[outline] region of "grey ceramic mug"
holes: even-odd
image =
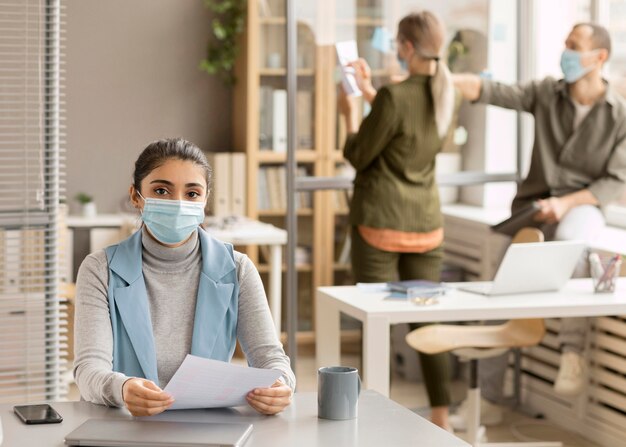
[[[361,381],[358,373],[358,369],[349,367],[333,366],[335,367],[323,367],[318,370],[318,417],[321,418],[335,420],[345,420],[357,418],[358,413],[358,399],[361,388]]]

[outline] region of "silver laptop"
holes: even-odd
[[[148,421],[139,420],[115,419],[89,419],[75,430],[65,437],[65,444],[72,446],[86,446],[119,447],[124,446],[141,447],[146,446],[155,447],[227,446],[232,447],[243,446],[253,429],[252,424],[238,423]]]
[[[580,241],[557,241],[553,242],[512,244],[508,249],[499,267],[493,283],[470,283],[456,287],[460,290],[487,295],[495,295],[516,294],[559,290],[571,277],[586,247],[585,243]]]

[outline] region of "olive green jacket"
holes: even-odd
[[[357,171],[354,183],[354,193],[351,205],[350,224],[412,232],[428,232],[443,226],[438,191],[435,181],[435,157],[442,147],[442,140],[438,135],[430,86],[430,77],[415,75],[400,83],[386,86],[379,90],[368,115],[363,121],[357,133],[348,135],[344,149],[344,155]]]

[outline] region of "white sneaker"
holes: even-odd
[[[501,406],[494,404],[483,398],[481,398],[480,405],[480,424],[486,426],[492,426],[502,424],[503,416],[503,411]],[[455,430],[462,431],[467,431],[468,400],[466,398],[458,408],[456,414],[450,415],[449,420],[450,424]]]
[[[554,384],[554,390],[559,394],[565,396],[575,396],[581,392],[585,384],[586,369],[585,362],[581,355],[574,352],[565,352],[561,355],[560,362],[560,366],[558,374]]]

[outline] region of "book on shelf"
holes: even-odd
[[[259,261],[262,263],[270,263],[271,257],[270,249],[269,246],[265,245],[259,245],[259,251],[260,257],[261,257]]]
[[[280,89],[275,89],[272,94],[272,111],[273,109],[272,120],[273,124],[272,129],[272,147],[275,152],[286,152],[287,146],[287,94],[286,90]]]
[[[279,209],[287,209],[287,169],[283,167],[277,169],[278,191]]]
[[[208,201],[208,214],[216,216],[226,216],[230,215],[231,209],[231,173],[231,162],[230,153],[222,152],[224,153],[207,153],[207,159],[214,172],[213,185]]]
[[[207,153],[207,159],[213,170],[213,183],[207,204],[207,214],[215,216],[244,216],[246,203],[246,154],[242,153],[221,152],[217,153]]]
[[[279,179],[278,168],[273,167],[269,167],[264,169],[267,176],[267,190],[269,201],[270,209],[274,210],[283,208],[280,200],[279,183]]]
[[[271,166],[259,168],[257,198],[259,210],[286,210],[287,206],[287,172],[284,166],[278,167]],[[295,199],[297,209],[312,207],[312,196],[310,192],[297,192]],[[302,167],[297,167],[297,177],[303,177],[307,176],[306,168]]]
[[[302,191],[298,193],[298,197],[299,207],[304,208],[312,208],[312,194],[313,193],[309,192]],[[297,177],[306,177],[308,176],[306,168],[302,167],[297,167]]]
[[[342,190],[337,190],[339,191],[335,191],[334,197],[335,209],[336,211],[340,211],[342,212],[348,209],[348,201],[346,195],[346,191]]]
[[[247,186],[246,163],[246,153],[232,153],[231,156],[231,196],[231,215],[238,216],[246,216],[246,190]]]
[[[298,143],[298,148],[313,149],[313,125],[314,121],[313,110],[313,95],[311,91],[303,90],[297,91],[296,104]]]
[[[273,94],[274,88],[267,86],[261,86],[259,92],[259,141],[259,146],[260,150],[271,150],[273,143]]]
[[[268,191],[268,185],[266,172],[267,168],[260,168],[258,177],[257,200],[257,208],[261,210],[266,210],[270,208],[269,198]]]
[[[265,18],[271,17],[271,11],[268,0],[258,0],[258,6],[259,16]]]
[[[278,152],[285,152],[287,145],[286,111],[287,103],[286,91],[266,86],[261,86],[259,92],[259,150],[272,150]],[[298,148],[313,149],[314,137],[313,91],[298,90],[296,101],[296,109],[298,128],[297,142]]]
[[[345,233],[337,259],[337,264],[344,265],[350,263],[351,259],[351,238],[349,226],[348,226]]]
[[[305,246],[297,246],[295,252],[295,261],[296,265],[306,265],[311,264],[312,260],[312,252],[311,247]]]

